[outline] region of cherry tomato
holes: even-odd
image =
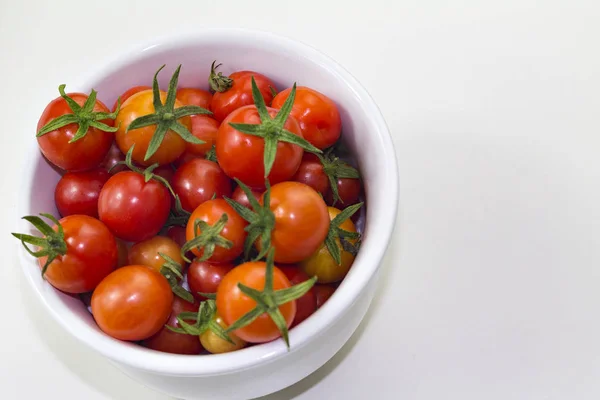
[[[116,270],[102,280],[93,292],[91,304],[92,313],[100,329],[110,336],[121,340],[136,341],[145,339],[157,333],[167,321],[172,310],[173,294],[171,288],[166,278],[154,269],[141,265],[129,265]]]
[[[220,264],[205,262],[194,261],[190,265],[187,271],[187,280],[191,293],[200,300],[206,299],[197,292],[208,293],[216,293],[219,284],[227,273],[233,269],[234,265],[232,264]]]
[[[156,235],[165,223],[168,217],[171,206],[171,196],[167,188],[161,183],[152,179],[146,182],[143,175],[130,171],[125,171],[112,176],[105,184],[100,193],[98,205],[99,217],[117,237],[127,241],[141,241]]]
[[[216,141],[216,137],[219,126],[219,122],[210,116],[206,115],[194,115],[190,117],[191,119],[191,134],[206,143],[200,144],[186,142],[186,153],[203,156],[212,148]],[[177,99],[184,105],[195,105],[209,110],[212,98],[212,93],[201,89],[187,88],[182,88],[177,91]]]
[[[270,208],[275,217],[275,226],[271,235],[271,244],[275,249],[275,262],[290,264],[304,260],[315,252],[322,244],[328,232],[330,222],[326,204],[316,191],[307,185],[296,182],[282,182],[271,187]],[[261,250],[260,240],[257,240],[256,244],[259,251]],[[264,204],[264,194],[260,200],[260,205]]]
[[[329,180],[324,170],[323,165],[317,156],[311,153],[305,152],[300,165],[292,180],[303,183],[308,185],[321,194],[325,198],[328,194],[330,190],[330,185]]]
[[[300,125],[303,137],[317,148],[324,149],[331,146],[336,143],[341,134],[341,120],[339,112],[335,103],[325,95],[315,90],[305,87],[297,87],[293,106],[290,115],[294,117]],[[272,105],[273,108],[281,108],[291,92],[291,87],[277,94],[273,100]]]
[[[308,292],[301,297],[295,300],[296,302],[297,310],[292,327],[292,328],[311,316],[317,310],[317,301],[314,289],[312,287]],[[310,279],[309,276],[295,265],[287,265],[278,267],[286,276],[289,280],[292,286],[299,284]]]
[[[159,351],[176,354],[187,354],[192,355],[199,354],[203,348],[200,342],[196,336],[174,332],[164,326],[155,334],[140,343],[145,347]],[[173,298],[171,314],[166,324],[177,329],[179,325],[176,317],[183,312],[198,312],[199,304],[196,302],[192,304],[176,296]],[[186,320],[187,323],[193,324],[194,320]]]
[[[112,175],[113,175],[119,172],[129,170],[127,166],[122,164],[117,166],[114,166],[118,163],[125,160],[125,153],[124,155],[114,141],[105,157],[105,158],[99,166],[107,171]]]
[[[165,254],[183,267],[184,261],[180,253],[180,247],[176,242],[169,238],[164,236],[155,236],[151,238],[137,243],[129,249],[128,260],[129,264],[144,265],[148,266],[160,272],[163,265],[166,261],[159,253]]]
[[[149,86],[145,86],[144,85],[140,86],[136,86],[132,87],[126,91],[120,96],[120,101],[122,105],[128,98],[137,93],[143,91],[153,89]],[[119,99],[117,99],[114,104],[111,111],[115,111],[118,103]]]
[[[310,276],[317,276],[319,283],[331,283],[340,281],[346,276],[355,258],[353,254],[344,250],[340,243],[339,237],[334,240],[340,250],[341,260],[340,266],[334,260],[325,244],[322,244],[318,250],[309,257],[299,263],[302,269]],[[356,232],[356,227],[350,218],[340,223],[339,228],[349,232]],[[332,220],[342,211],[333,207],[328,207],[329,218]],[[356,239],[347,239],[352,244],[356,243]]]
[[[238,286],[239,283],[257,290],[263,290],[265,283],[266,262],[247,262],[235,268],[222,279],[217,291],[217,308],[226,325],[230,325],[248,312],[255,308],[256,302],[241,292]],[[250,324],[234,331],[236,335],[247,342],[256,343],[261,343],[270,341],[280,337],[280,331],[268,314],[264,313]],[[288,289],[291,285],[289,280],[279,268],[275,267],[273,271],[273,290]],[[290,327],[296,314],[296,301],[291,301],[279,306],[279,310],[284,317],[287,327]]]
[[[235,201],[244,206],[252,210],[250,202],[246,194],[238,185],[234,190],[231,198]],[[263,194],[263,190],[251,189],[253,197],[258,200]]]
[[[160,166],[153,170],[153,173],[163,178],[169,182],[170,184],[175,174],[175,171],[171,164],[166,164],[168,165],[164,165]]]
[[[175,226],[171,226],[167,229],[166,236],[170,238],[174,241],[181,247],[186,243],[186,227],[177,225],[173,225]],[[191,260],[195,257],[191,251],[188,251],[185,256],[187,259]]]
[[[181,203],[183,209],[192,212],[202,203],[213,198],[213,195],[220,199],[224,196],[231,196],[232,186],[232,182],[219,166],[217,163],[205,159],[197,158],[185,163],[178,168],[172,180],[172,186],[175,193],[179,196]]]
[[[99,194],[103,186],[110,176],[104,169],[94,169],[94,170],[78,172],[68,172],[61,177],[55,189],[55,202],[59,213],[64,216],[76,214],[85,215],[98,218],[98,200]]]
[[[264,138],[242,133],[230,126],[230,123],[259,124],[260,120],[256,107],[252,105],[236,109],[222,123],[218,132],[216,146],[216,154],[220,165],[227,175],[233,178],[237,178],[247,185],[254,188],[263,188],[265,184],[264,153]],[[273,184],[291,179],[296,172],[302,159],[303,149],[297,145],[280,141],[277,145],[276,157],[268,178],[270,183]],[[302,136],[298,125],[294,118],[289,117],[284,125],[285,129],[297,135]],[[269,114],[273,117],[277,114],[277,110],[268,107]]]
[[[246,342],[233,333],[228,334],[230,338],[234,343],[230,343],[217,336],[212,330],[208,329],[200,335],[200,341],[205,350],[213,354],[220,354],[238,350],[246,346]],[[215,322],[225,329],[228,327],[217,313],[214,318]]]
[[[55,248],[61,243],[67,251],[62,255],[58,255],[48,266],[43,277],[53,286],[66,293],[77,294],[94,290],[99,283],[116,268],[118,255],[117,245],[114,237],[106,226],[97,219],[84,215],[69,215],[57,221],[63,228],[64,239],[56,233],[56,237],[46,237],[51,247]],[[37,259],[41,269],[46,264],[48,256],[42,256]],[[52,227],[53,231],[58,233],[58,225]]]
[[[244,106],[253,105],[254,101],[252,95],[252,87],[251,80],[253,75],[258,87],[265,101],[265,104],[270,105],[273,99],[273,95],[270,88],[276,88],[271,80],[265,76],[259,73],[251,71],[240,71],[232,74],[228,77],[233,81],[231,87],[223,92],[216,92],[213,96],[210,109],[213,113],[213,117],[218,121],[223,121],[231,112]]]
[[[339,178],[337,181],[337,187],[339,196],[343,206],[346,207],[358,203],[361,190],[361,185],[359,179],[347,178]],[[339,206],[339,203],[333,204],[333,198],[332,193],[333,192],[329,191],[326,197],[327,204],[330,205],[335,205]]]
[[[142,116],[151,114],[155,112],[153,104],[153,94],[152,90],[146,90],[137,93],[128,98],[122,105],[121,109],[115,121],[116,126],[120,126],[115,135],[117,144],[123,153],[127,153],[132,146],[135,145],[132,155],[132,160],[142,165],[147,166],[156,163],[160,165],[168,164],[176,160],[184,151],[186,147],[186,142],[177,134],[169,129],[166,134],[157,150],[148,160],[143,161],[151,140],[156,130],[156,125],[152,125],[127,131],[127,127],[136,119]],[[189,117],[184,117],[178,120],[183,125],[189,130],[191,129],[191,121]],[[166,92],[160,91],[160,97],[163,105],[166,99]],[[177,100],[175,104],[176,109],[183,105]]]
[[[207,261],[218,262],[228,262],[232,261],[242,253],[246,236],[245,228],[247,224],[245,220],[237,214],[233,208],[224,199],[216,199],[206,201],[198,206],[191,215],[186,228],[186,239],[189,241],[202,233],[200,229],[195,232],[195,220],[203,221],[212,226],[226,213],[228,219],[219,235],[232,242],[232,247],[228,249],[224,247],[216,246],[212,255]],[[203,249],[193,248],[192,252],[200,258],[203,254]]]
[[[87,170],[97,167],[104,159],[113,141],[114,134],[110,132],[105,132],[93,127],[89,127],[85,136],[72,143],[68,143],[75,135],[80,125],[72,123],[37,137],[39,148],[49,162],[66,171],[78,171]],[[74,114],[63,97],[58,97],[47,105],[40,118],[37,127],[38,131],[51,121],[66,114]],[[80,93],[67,94],[81,107],[88,98],[88,95]],[[108,108],[97,99],[92,112],[109,112]],[[113,126],[113,120],[108,119],[99,121],[109,126]]]
[[[194,88],[181,88],[177,90],[176,97],[183,105],[195,105],[203,108],[209,110],[213,95],[208,91],[202,89]]]
[[[316,284],[313,288],[315,292],[316,299],[317,309],[323,306],[327,300],[331,297],[336,290],[336,287],[329,285]]]

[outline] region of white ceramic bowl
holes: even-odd
[[[224,355],[187,356],[162,353],[113,339],[102,333],[81,302],[55,290],[41,278],[36,261],[22,250],[21,260],[29,282],[52,316],[74,337],[106,357],[133,378],[152,388],[178,398],[193,399],[248,399],[278,391],[304,378],[328,361],[351,336],[366,312],[373,296],[380,264],[393,230],[398,200],[398,179],[395,153],[387,126],[377,106],[363,87],[335,61],[306,45],[268,33],[244,30],[219,30],[211,29],[156,40],[125,53],[80,82],[66,82],[68,91],[98,90],[98,98],[109,105],[130,86],[150,83],[157,68],[164,64],[168,65],[160,75],[161,88],[166,86],[171,75],[178,64],[182,64],[180,86],[206,87],[211,62],[216,59],[224,64],[223,71],[228,72],[243,69],[259,71],[270,77],[281,90],[294,82],[312,87],[332,98],[338,105],[342,116],[344,140],[357,158],[365,182],[367,210],[363,244],[351,270],[331,299],[311,317],[290,332],[291,351],[279,340]],[[25,173],[19,216],[50,212],[57,214],[53,198],[54,187],[59,177],[40,156],[34,136],[31,132],[33,162],[24,163]],[[19,222],[19,232],[29,231],[30,227],[24,222]],[[37,118],[36,110],[32,110],[32,118]]]

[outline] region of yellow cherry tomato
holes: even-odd
[[[198,337],[204,349],[213,354],[218,354],[230,352],[241,349],[246,346],[246,342],[238,337],[234,333],[229,333],[229,336],[235,344],[230,343],[216,335],[212,330],[208,329]],[[221,317],[217,313],[214,318],[217,323],[224,329],[227,329],[227,326]]]

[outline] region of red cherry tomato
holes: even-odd
[[[263,290],[265,283],[266,262],[247,262],[236,267],[223,278],[217,290],[217,308],[225,323],[230,326],[237,320],[256,306],[256,302],[240,291],[238,284],[240,283],[256,290]],[[250,324],[233,332],[243,340],[253,343],[264,343],[280,337],[280,331],[268,314],[264,313]],[[296,314],[296,300],[280,305],[279,309],[285,320],[287,327],[290,327]],[[287,289],[291,286],[290,282],[283,272],[276,267],[273,271],[273,290]]]
[[[116,270],[102,280],[93,293],[91,303],[92,313],[100,329],[110,336],[121,340],[136,341],[146,339],[161,330],[169,317],[172,308],[173,296],[172,290],[166,278],[154,269],[140,265],[129,265]]]
[[[150,90],[153,89],[149,86],[145,86],[141,85],[143,86],[136,86],[132,87],[123,93],[120,97],[121,106],[129,97],[130,97],[135,94],[142,91],[146,90]],[[111,111],[115,111],[118,103],[119,99],[117,99],[114,104]]]
[[[203,349],[199,339],[196,335],[191,335],[174,332],[163,326],[159,332],[141,342],[145,347],[159,351],[175,354],[184,354],[195,355],[200,353]],[[198,312],[199,303],[190,303],[176,296],[173,299],[171,314],[166,324],[177,329],[179,325],[176,317],[183,312]],[[193,325],[194,320],[186,320],[186,322]]]
[[[290,115],[297,119],[302,131],[303,137],[317,148],[324,149],[331,146],[336,143],[341,134],[341,120],[339,112],[335,103],[325,95],[315,90],[305,87],[297,87],[293,106]],[[272,105],[273,108],[281,108],[291,92],[291,87],[277,94],[273,100]]]
[[[170,165],[172,164],[166,164],[168,165],[164,165],[160,166],[153,170],[153,173],[163,178],[169,182],[170,184],[175,174],[175,169]]]
[[[203,221],[212,226],[219,221],[223,214],[227,215],[228,219],[220,234],[224,238],[232,242],[232,247],[228,249],[224,247],[216,246],[213,254],[207,261],[223,263],[232,261],[242,253],[247,234],[244,229],[247,225],[246,221],[240,216],[235,211],[224,199],[215,199],[206,201],[198,206],[191,215],[186,228],[186,239],[189,241],[202,233],[201,230],[195,230],[195,222],[199,220]],[[192,252],[200,258],[203,254],[203,249],[193,248]]]
[[[125,171],[112,176],[105,184],[100,193],[98,205],[99,217],[117,237],[127,241],[141,241],[156,235],[168,219],[171,206],[171,196],[167,188],[161,183],[152,179],[146,182],[143,175],[130,171]]]
[[[211,103],[211,109],[214,118],[218,121],[222,121],[233,111],[247,105],[253,105],[254,101],[252,95],[252,87],[251,80],[253,76],[258,87],[265,101],[265,104],[270,105],[273,99],[273,95],[270,88],[276,88],[271,80],[265,76],[259,73],[251,71],[240,71],[232,74],[228,77],[233,81],[231,87],[223,92],[216,92],[213,96]]]
[[[251,204],[249,199],[245,192],[238,185],[234,190],[231,198],[235,201],[244,206],[252,210]],[[252,194],[257,201],[262,195],[263,191],[262,190],[251,189]]]
[[[206,299],[197,292],[208,293],[216,293],[218,286],[226,274],[233,269],[234,265],[232,264],[219,264],[207,262],[203,262],[194,261],[190,265],[187,271],[187,280],[191,292],[198,300],[202,300]]]
[[[308,185],[321,194],[325,198],[330,190],[330,184],[327,176],[323,168],[323,165],[317,156],[311,153],[305,152],[300,165],[292,180],[303,183]]]
[[[76,214],[85,215],[98,218],[98,200],[99,194],[103,186],[110,176],[104,169],[95,169],[95,170],[79,172],[68,172],[61,177],[55,189],[55,203],[60,214],[64,216]]]
[[[330,285],[324,284],[316,284],[313,288],[315,293],[317,309],[323,306],[327,300],[331,297],[336,290],[336,287]]]
[[[292,326],[293,327],[305,320],[315,312],[317,308],[317,301],[314,289],[312,288],[305,294],[296,300],[297,311]],[[292,286],[299,284],[310,279],[306,273],[294,265],[279,266],[279,268],[286,276],[289,280]]]
[[[210,110],[210,106],[212,99],[212,94],[208,91],[202,89],[194,88],[181,88],[177,90],[176,97],[183,105],[193,105],[201,107],[205,109]]]
[[[112,175],[113,175],[119,172],[129,170],[127,166],[122,164],[115,166],[118,162],[125,161],[125,153],[124,155],[114,141],[105,157],[105,158],[99,166],[107,171]]]
[[[114,139],[114,134],[110,132],[105,132],[91,126],[85,135],[76,142],[68,143],[75,135],[80,125],[70,124],[37,137],[39,148],[48,161],[65,171],[78,171],[87,170],[97,167],[104,159]],[[47,105],[40,118],[37,127],[38,131],[52,120],[67,114],[74,114],[63,97],[58,97]],[[67,94],[81,107],[88,98],[88,95],[80,93]],[[92,112],[109,112],[108,108],[97,99]],[[109,119],[100,121],[109,126],[113,126],[113,121]]]
[[[232,182],[219,166],[217,163],[205,159],[197,158],[185,163],[179,167],[174,175],[172,182],[172,186],[175,193],[179,196],[183,209],[192,212],[202,203],[213,198],[213,195],[220,199],[224,196],[231,197],[231,192]]]
[[[171,226],[167,229],[166,236],[170,238],[175,242],[181,247],[186,243],[186,227],[177,225],[173,225],[175,226]],[[190,251],[184,256],[191,261],[194,257],[193,253]]]
[[[204,156],[212,147],[215,143],[219,124],[215,119],[208,115],[193,115],[191,118],[191,134],[206,143],[200,144],[186,143],[186,153],[196,154],[194,155]],[[177,99],[184,105],[195,105],[210,110],[210,106],[212,99],[212,94],[206,90],[191,88],[185,88],[177,90]]]
[[[260,119],[256,107],[251,105],[236,109],[222,123],[218,132],[216,146],[216,154],[220,165],[227,175],[240,180],[247,185],[254,188],[263,188],[265,184],[264,153],[265,142],[263,138],[242,133],[232,127],[229,123],[260,124]],[[302,159],[303,149],[297,145],[285,142],[278,142],[275,160],[268,177],[270,183],[273,184],[291,179],[296,172]],[[299,127],[294,118],[289,117],[284,126],[286,130],[301,136]],[[273,117],[277,114],[277,110],[268,107],[269,114]]]
[[[334,205],[338,207],[344,208],[351,205],[358,203],[361,190],[361,185],[359,179],[347,178],[339,178],[337,181],[337,185],[338,193],[341,201],[341,205],[338,201],[335,205],[333,201],[333,196],[331,191],[328,192],[326,199],[328,205]]]
[[[180,253],[181,248],[176,242],[169,238],[164,236],[155,236],[151,238],[137,243],[130,247],[128,254],[128,263],[132,265],[146,265],[160,272],[162,267],[166,261],[160,254],[163,254],[169,257],[183,267],[184,263]]]

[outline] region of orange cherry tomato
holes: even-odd
[[[164,254],[183,266],[184,261],[180,253],[180,246],[173,240],[168,237],[162,236],[155,236],[151,238],[137,243],[129,249],[128,260],[129,264],[133,265],[135,264],[148,266],[160,272],[163,265],[166,261],[159,253]]]

